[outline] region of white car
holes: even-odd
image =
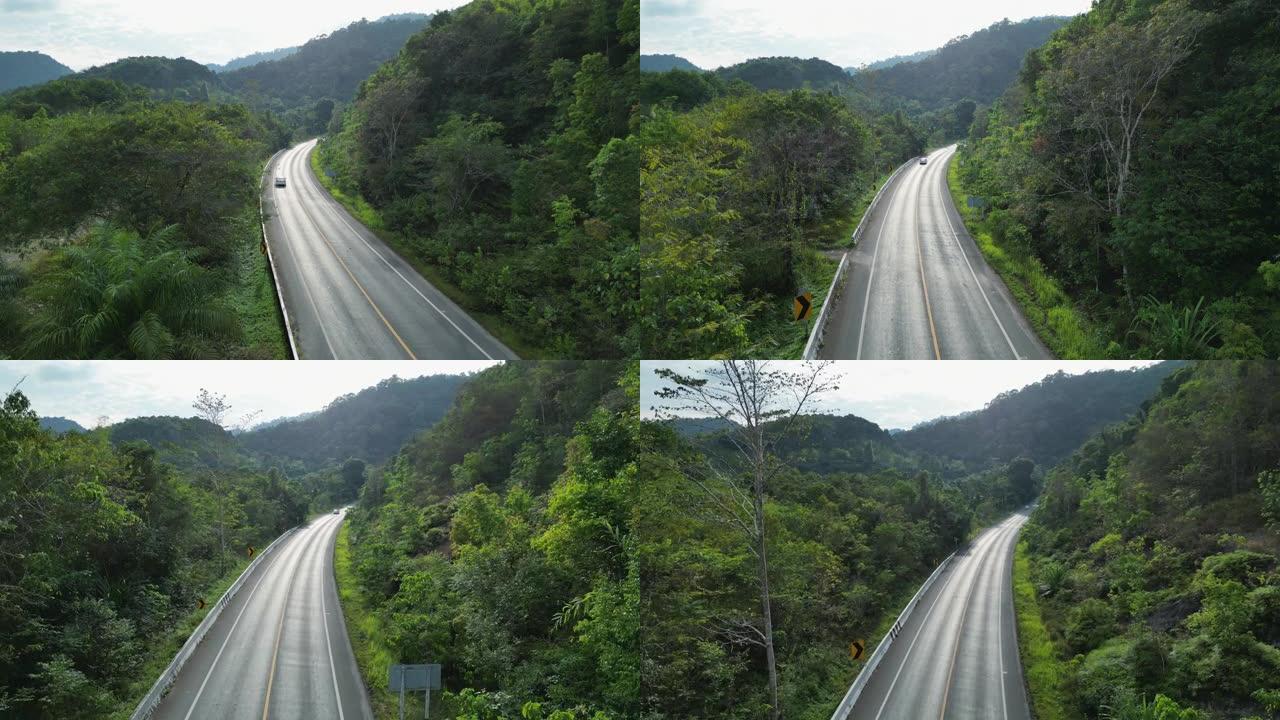
[[[922,156],[919,161],[920,166],[921,165],[927,165],[928,158],[924,156]]]
[[[279,176],[275,178],[275,187],[286,187],[286,180],[284,176]]]

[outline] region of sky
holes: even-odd
[[[152,55],[187,58],[203,63],[224,63],[233,58],[257,52],[299,45],[318,35],[330,33],[364,17],[371,20],[391,14],[413,12],[426,14],[461,6],[467,0],[363,0],[358,3],[321,0],[220,0],[216,2],[193,2],[189,0],[0,0],[0,51],[33,50],[43,52],[76,71],[131,56]]]
[[[839,377],[837,390],[827,395],[816,409],[819,413],[838,415],[853,414],[876,423],[885,429],[907,429],[923,421],[980,409],[1000,393],[1025,387],[1059,371],[1074,375],[1091,371],[1145,367],[1155,363],[1128,361],[955,361],[940,362],[847,361],[835,363],[828,372]],[[652,394],[665,383],[653,372],[658,368],[671,368],[688,375],[717,363],[702,361],[644,361],[641,371],[642,417],[654,418],[653,406],[661,403]],[[771,362],[776,367],[795,366],[798,370],[805,364],[797,362]]]
[[[952,38],[978,30],[1006,18],[1012,21],[1047,15],[1075,15],[1089,10],[1092,0],[888,0],[646,0],[641,0],[642,50],[644,54],[677,54],[708,70],[758,57],[773,56],[819,57],[845,68],[942,46]]]
[[[105,416],[109,424],[133,417],[158,416],[193,417],[192,402],[202,388],[225,396],[232,408],[228,424],[234,425],[248,412],[261,411],[254,423],[316,411],[342,395],[362,390],[394,375],[406,379],[429,375],[473,373],[498,363],[486,361],[321,361],[296,363],[273,361],[0,361],[0,397],[16,387],[26,395],[38,416],[67,417],[90,429],[100,424],[98,419]]]

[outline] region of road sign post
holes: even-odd
[[[389,670],[389,689],[400,693],[400,720],[404,719],[404,697],[406,690],[424,690],[426,694],[424,701],[424,720],[429,716],[430,698],[431,689],[441,689],[441,666],[437,664],[422,664],[412,665],[392,664]]]

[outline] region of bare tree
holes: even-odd
[[[1047,89],[1062,105],[1070,129],[1088,138],[1083,147],[1073,138],[1057,154],[1067,162],[1055,175],[1055,180],[1069,191],[1088,200],[1115,219],[1121,218],[1125,211],[1135,159],[1143,143],[1143,121],[1158,98],[1162,82],[1191,55],[1202,17],[1187,6],[1185,0],[1177,0],[1159,6],[1149,20],[1138,25],[1110,24],[1064,56],[1061,65],[1046,75]],[[1119,253],[1127,293],[1132,304],[1128,261],[1122,249]]]
[[[201,388],[197,397],[193,404],[198,416],[218,426],[222,426],[232,407],[226,400],[226,395],[210,393],[207,389]]]
[[[669,369],[658,369],[656,374],[670,384],[654,393],[665,403],[653,409],[659,419],[696,416],[717,418],[730,426],[725,436],[732,450],[723,458],[708,450],[697,464],[672,460],[672,470],[696,487],[703,499],[706,516],[738,531],[745,539],[747,548],[755,558],[760,607],[758,618],[727,619],[718,630],[732,642],[754,644],[764,648],[767,665],[772,719],[780,719],[779,682],[774,643],[765,516],[765,504],[771,481],[784,466],[774,454],[779,441],[793,432],[804,412],[813,409],[819,396],[838,387],[828,375],[830,364],[789,363],[776,366],[753,359],[700,366],[698,375],[685,375]]]
[[[374,85],[363,101],[367,116],[366,127],[379,137],[388,166],[393,165],[398,146],[401,129],[414,110],[425,89],[426,82],[416,75],[394,75]]]

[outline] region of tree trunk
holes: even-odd
[[[755,540],[758,560],[757,568],[760,590],[764,642],[769,679],[769,689],[771,701],[771,720],[780,720],[781,710],[779,701],[778,678],[773,633],[766,547],[764,503],[764,471],[762,462],[756,466],[754,489],[754,509],[756,532]]]

